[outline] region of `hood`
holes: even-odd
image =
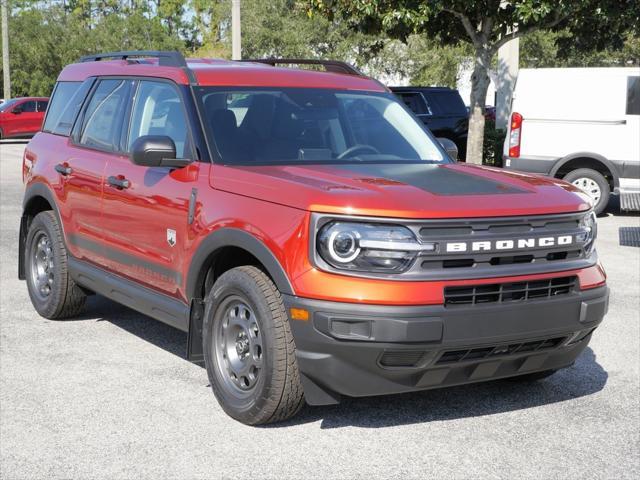
[[[579,189],[565,182],[551,178],[505,171],[500,169],[463,164],[394,163],[388,164],[294,165],[272,166],[226,166],[214,165],[211,170],[211,183],[214,188],[254,198],[315,212],[401,218],[453,218],[510,216],[576,212],[590,209],[590,204],[578,195]]]

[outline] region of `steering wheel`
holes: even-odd
[[[351,157],[356,153],[361,153],[370,152],[376,154],[381,153],[374,147],[369,145],[357,144],[342,152],[337,158],[339,160]]]

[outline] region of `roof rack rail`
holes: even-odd
[[[262,63],[273,66],[282,65],[319,65],[324,66],[327,72],[347,74],[359,76],[366,76],[353,66],[348,63],[342,61],[332,60],[308,59],[293,59],[285,58],[281,59],[277,58],[267,58],[265,59],[244,59],[239,61],[246,62]]]
[[[87,62],[98,61],[105,59],[115,59],[128,60],[132,57],[153,57],[158,58],[158,65],[162,66],[177,67],[183,69],[189,78],[190,83],[197,84],[197,81],[193,72],[188,66],[184,56],[178,51],[135,50],[130,51],[122,51],[108,52],[97,54],[83,56],[79,59],[81,63]]]
[[[80,62],[99,61],[108,58],[118,58],[123,60],[127,60],[131,57],[155,57],[159,59],[159,65],[164,66],[184,67],[187,66],[186,62],[182,54],[177,51],[164,51],[142,50],[136,50],[132,51],[125,51],[107,52],[98,54],[88,55],[81,57]]]

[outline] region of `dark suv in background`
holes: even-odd
[[[466,155],[466,148],[468,125],[468,113],[465,105],[458,91],[445,87],[427,87],[413,86],[411,87],[390,87],[391,91],[395,93],[429,129],[437,137],[450,139],[455,143],[458,149],[458,158],[464,162]]]

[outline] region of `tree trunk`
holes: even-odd
[[[482,164],[483,156],[484,127],[485,123],[484,112],[488,87],[490,83],[490,79],[488,75],[488,66],[490,65],[491,55],[487,48],[481,47],[476,50],[474,61],[474,68],[471,80],[470,112],[467,144],[466,163]]]
[[[11,96],[10,73],[9,50],[9,34],[8,32],[9,0],[0,0],[2,40],[2,56],[3,78],[3,98],[7,101]]]

